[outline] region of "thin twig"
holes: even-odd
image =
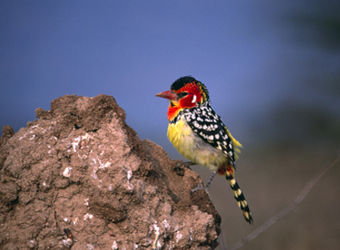
[[[221,230],[219,238],[219,244],[221,249],[228,249],[226,241],[226,238],[223,230],[221,227]]]
[[[230,250],[236,250],[242,247],[249,242],[265,231],[280,219],[296,208],[303,200],[310,191],[312,188],[327,171],[335,165],[340,159],[340,154],[338,154],[337,158],[328,166],[321,171],[317,174],[315,176],[305,187],[299,195],[293,200],[292,204],[291,204],[282,210],[277,214],[264,223],[264,224],[249,234],[230,248],[227,249]]]

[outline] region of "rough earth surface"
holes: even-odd
[[[196,173],[185,167],[175,169],[179,161],[171,160],[162,148],[149,140],[140,140],[135,131],[125,123],[125,112],[117,104],[112,96],[100,95],[93,98],[72,95],[62,97],[52,101],[50,111],[45,111],[39,107],[36,111],[37,119],[15,133],[10,126],[5,126],[0,141],[0,249],[166,249],[214,249],[218,244],[217,238],[220,232],[220,218],[205,191],[200,190],[190,195],[190,190],[203,182]]]

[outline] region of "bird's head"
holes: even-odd
[[[190,76],[186,76],[178,79],[171,85],[170,90],[166,91],[156,94],[156,96],[168,99],[170,102],[167,115],[169,121],[174,119],[178,115],[181,110],[188,108],[193,108],[206,102],[209,101],[209,94],[207,89],[204,84],[198,81],[194,78]]]

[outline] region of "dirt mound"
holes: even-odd
[[[52,100],[50,112],[39,108],[35,111],[38,118],[16,133],[8,126],[4,126],[0,144],[0,249],[214,249],[217,245],[217,238],[220,231],[220,217],[205,192],[200,190],[191,195],[189,191],[201,182],[201,178],[194,172],[185,168],[174,170],[178,162],[170,159],[161,147],[148,140],[141,141],[134,130],[125,123],[125,113],[111,96],[101,95],[91,98],[71,95]]]

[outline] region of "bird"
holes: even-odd
[[[184,76],[172,83],[170,90],[161,92],[155,95],[169,100],[169,104],[167,112],[168,126],[167,135],[170,141],[180,154],[185,158],[189,160],[191,165],[199,165],[208,167],[212,172],[211,177],[206,186],[206,191],[216,174],[224,176],[228,181],[238,205],[241,209],[244,217],[247,222],[253,224],[253,219],[249,207],[244,195],[234,177],[236,168],[235,160],[238,159],[238,154],[242,145],[231,134],[219,115],[212,109],[209,97],[209,93],[205,85],[191,76]],[[198,190],[195,187],[193,191]]]

